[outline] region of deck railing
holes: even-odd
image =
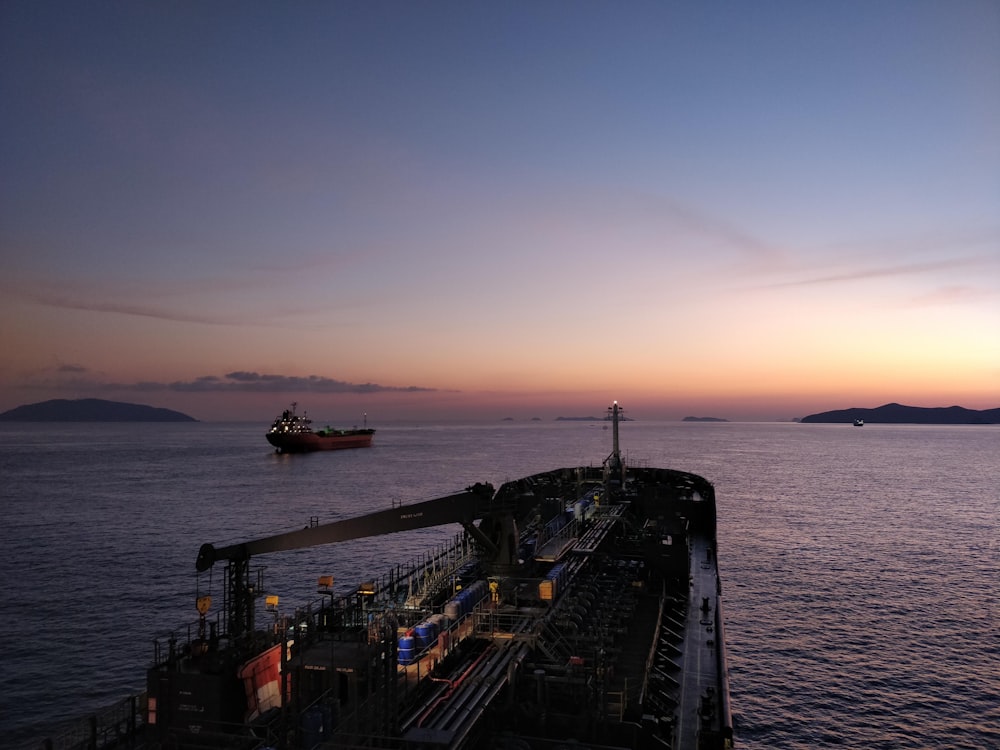
[[[138,735],[144,725],[144,714],[148,695],[144,692],[139,694],[130,696],[80,719],[53,736],[40,741],[37,746],[41,750],[100,750],[113,747],[128,750],[139,746]]]

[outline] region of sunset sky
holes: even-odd
[[[0,411],[52,398],[97,397],[178,409],[200,420],[269,420],[294,400],[325,421],[531,417],[598,414],[615,398],[638,420],[712,416],[738,420],[786,420],[819,411],[897,401],[918,406],[1000,407],[1000,4],[992,0],[673,2],[44,2],[11,0],[0,6]]]

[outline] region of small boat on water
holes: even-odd
[[[855,418],[857,419],[854,419],[853,425],[857,427],[864,426],[864,419],[860,418]]]
[[[311,421],[304,412],[301,416],[296,413],[297,403],[293,402],[290,409],[286,410],[276,418],[266,435],[268,442],[280,453],[300,453],[318,451],[370,447],[375,430],[367,427],[366,420],[363,428],[337,429],[328,426],[319,430],[312,430]]]

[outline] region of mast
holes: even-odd
[[[619,417],[620,409],[616,400],[611,407],[608,408],[612,415],[613,429],[613,456],[620,460],[619,431]]]
[[[612,421],[613,431],[613,449],[611,454],[606,461],[606,465],[608,477],[608,481],[622,483],[624,480],[624,466],[621,458],[619,442],[619,416],[622,410],[619,406],[617,401],[614,401],[612,406],[608,407],[608,414]]]

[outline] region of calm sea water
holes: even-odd
[[[661,423],[627,422],[621,428],[622,448],[631,462],[694,471],[714,481],[718,495],[720,560],[737,742],[739,748],[1000,748],[1000,427]],[[264,424],[92,424],[0,425],[0,579],[3,607],[0,629],[0,744],[19,744],[45,736],[47,728],[142,689],[154,637],[196,618],[195,593],[221,594],[222,573],[195,575],[194,562],[200,544],[243,540],[387,507],[393,502],[434,498],[482,480],[494,483],[559,466],[598,464],[610,451],[610,432],[600,423],[535,422],[480,425],[380,426],[373,449],[298,456],[276,456],[263,439]],[[453,535],[450,527],[263,557],[268,587],[287,608],[313,598],[317,576],[331,573],[346,588]]]

